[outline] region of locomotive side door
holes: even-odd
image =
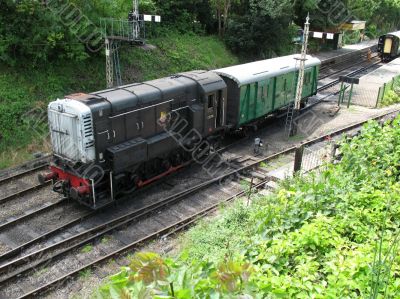
[[[224,124],[224,102],[223,91],[221,90],[220,89],[217,93],[217,97],[216,102],[217,106],[216,107],[216,127],[222,127]]]
[[[141,123],[139,117],[139,113],[138,111],[134,111],[134,112],[128,114],[125,119],[126,133],[126,140],[134,139],[136,137],[140,135],[141,125]]]
[[[114,144],[118,144],[125,141],[126,132],[125,129],[125,115],[123,115],[119,116],[113,117],[111,121],[112,125],[112,129],[110,133],[111,133],[113,141]]]
[[[206,97],[206,120],[208,131],[208,133],[212,133],[216,127],[216,121],[215,123],[216,117],[216,94],[214,91],[213,93],[207,94]]]
[[[142,138],[146,138],[154,135],[156,130],[155,107],[148,107],[146,108],[141,110],[140,113],[140,123],[141,136]]]
[[[215,129],[223,126],[224,124],[224,103],[223,92],[222,90],[218,90],[218,91],[211,93],[206,96],[207,102],[206,101],[207,109],[207,113],[206,118],[207,116],[208,132],[211,133]]]

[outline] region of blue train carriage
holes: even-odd
[[[247,124],[253,123],[282,108],[294,101],[296,92],[299,71],[299,55],[291,55],[239,65],[216,70],[214,71],[223,78],[228,87],[227,124],[233,128],[239,128]],[[303,91],[302,96],[304,100],[317,93],[318,75],[321,61],[315,57],[307,56]]]

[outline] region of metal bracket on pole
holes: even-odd
[[[114,75],[112,56],[112,47],[111,42],[107,37],[105,40],[106,61],[106,76],[107,88],[110,88],[114,86],[113,77],[114,79]]]

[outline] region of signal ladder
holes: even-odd
[[[294,108],[294,102],[291,102],[288,106],[286,118],[285,127],[285,133],[287,138],[289,138],[293,133],[292,131],[293,129]]]
[[[118,87],[122,85],[121,69],[120,65],[119,52],[119,43],[115,40],[110,39],[106,39],[105,43],[106,47],[107,80],[107,87],[111,87],[114,86],[114,81]]]

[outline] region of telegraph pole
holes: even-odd
[[[300,115],[300,111],[304,81],[305,63],[307,59],[307,54],[308,40],[310,23],[309,22],[309,13],[306,19],[305,27],[304,25],[303,40],[301,54],[300,58],[294,58],[300,60],[299,73],[296,92],[295,102],[293,114],[294,120]],[[290,131],[290,136],[296,135],[297,131],[297,122],[296,121],[292,122],[291,121],[292,127]]]
[[[133,0],[133,19],[134,17],[133,26],[133,35],[135,39],[139,39],[140,37],[140,33],[139,22],[139,5],[138,0]]]

